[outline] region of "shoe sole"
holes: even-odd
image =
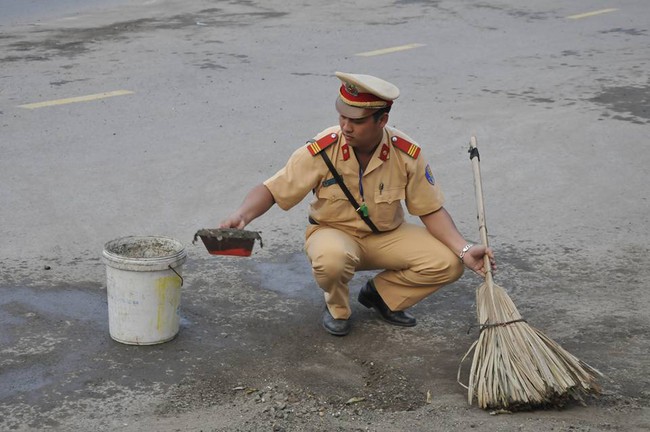
[[[378,312],[378,313],[380,317],[383,321],[388,323],[392,325],[403,327],[413,327],[417,325],[417,322],[411,323],[413,324],[407,323],[400,323],[393,321],[388,320],[385,318]]]

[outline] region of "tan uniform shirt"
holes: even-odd
[[[402,205],[403,200],[410,214],[417,216],[425,215],[440,209],[444,202],[444,196],[422,154],[415,159],[394,146],[390,138],[399,136],[414,144],[412,139],[397,129],[386,127],[382,141],[377,148],[364,172],[360,176],[360,167],[351,147],[347,145],[338,125],[325,130],[316,136],[316,140],[328,134],[337,133],[339,140],[322,151],[326,152],[348,188],[359,204],[365,203],[368,209],[368,216],[381,232],[394,229],[404,222],[404,211]],[[310,205],[310,217],[321,225],[329,226],[359,237],[363,237],[373,232],[357,213],[337,184],[320,154],[312,155],[304,145],[294,152],[284,167],[264,183],[281,209],[287,210],[299,203],[308,193],[314,191],[314,198]]]

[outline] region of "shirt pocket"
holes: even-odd
[[[323,222],[343,222],[349,220],[355,213],[353,207],[340,187],[337,184],[326,187],[321,187],[316,194],[317,199],[313,206],[317,213],[319,220]]]
[[[406,195],[405,187],[394,187],[392,188],[386,188],[381,191],[381,193],[376,193],[374,197],[375,207],[375,211],[370,214],[370,217],[380,229],[390,229],[394,228],[396,223],[400,222],[403,217],[403,211],[401,203],[405,199]]]

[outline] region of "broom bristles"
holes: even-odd
[[[502,409],[511,411],[541,407],[554,407],[563,406],[572,400],[582,402],[584,396],[601,393],[595,376],[603,374],[569,353],[558,344],[525,322],[505,290],[489,280],[477,288],[477,312],[481,329],[478,340],[470,348],[465,358],[474,350],[468,385],[468,401],[471,405],[475,397],[479,406],[484,409]]]

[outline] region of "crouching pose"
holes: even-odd
[[[494,267],[492,249],[467,242],[457,229],[451,217],[443,206],[443,194],[417,143],[401,131],[387,126],[391,106],[400,93],[396,86],[374,76],[336,72],[341,83],[335,105],[339,116],[338,125],[326,129],[293,153],[284,167],[273,176],[250,191],[239,208],[219,225],[223,228],[242,228],[276,204],[284,210],[290,209],[313,191],[314,196],[309,211],[305,248],[317,284],[324,292],[326,307],[322,317],[322,325],[329,334],[340,336],[349,334],[351,309],[348,284],[358,270],[382,270],[360,290],[358,301],[366,307],[375,309],[384,321],[394,325],[408,327],[416,325],[416,319],[405,310],[445,285],[457,281],[466,267],[484,276],[484,254],[488,255]],[[403,203],[410,214],[420,217],[422,225],[405,223]]]

